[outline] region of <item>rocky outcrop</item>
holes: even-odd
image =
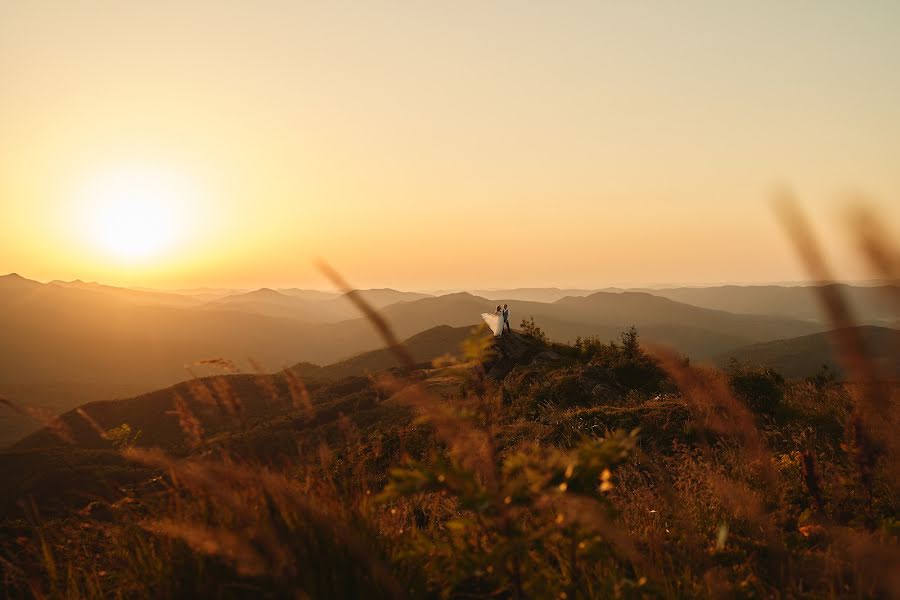
[[[487,376],[498,381],[504,379],[517,365],[527,365],[533,362],[552,363],[559,360],[561,356],[545,343],[534,338],[514,331],[507,331],[501,336],[494,339],[492,346],[492,358],[484,364]]]

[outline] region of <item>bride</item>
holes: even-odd
[[[502,308],[499,304],[496,309],[495,313],[482,313],[481,315],[482,319],[486,322],[492,331],[495,337],[499,337],[503,332],[503,321]]]

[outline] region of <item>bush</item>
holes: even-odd
[[[782,375],[769,368],[751,367],[732,359],[727,372],[730,387],[735,396],[744,401],[749,408],[756,413],[771,414],[782,404],[784,399],[785,381]]]
[[[582,342],[582,347],[589,357],[589,364],[605,373],[607,382],[613,385],[623,392],[636,391],[646,394],[657,394],[669,390],[671,386],[666,374],[657,361],[641,349],[636,328],[632,326],[620,335],[620,343],[598,344],[595,337]]]
[[[131,427],[127,422],[120,425],[109,429],[104,432],[106,438],[115,448],[122,449],[134,446],[142,434],[140,430],[133,432]]]
[[[621,335],[622,343],[615,342],[605,343],[596,337],[578,338],[572,348],[579,360],[562,366],[529,365],[516,368],[504,381],[505,389],[516,405],[524,410],[524,415],[535,417],[547,406],[563,409],[611,404],[619,405],[626,402],[639,403],[647,398],[674,390],[673,385],[655,358],[648,355],[639,346],[637,333],[633,328]]]
[[[524,319],[521,321],[520,326],[523,334],[534,338],[541,342],[545,343],[549,342],[546,333],[535,323],[533,315],[528,320]]]

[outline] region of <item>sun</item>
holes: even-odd
[[[185,226],[183,215],[185,205],[190,202],[191,191],[184,178],[169,170],[145,166],[116,168],[97,175],[84,187],[80,204],[86,221],[85,234],[92,245],[99,251],[116,258],[130,262],[149,259],[172,249]]]

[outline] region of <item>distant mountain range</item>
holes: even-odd
[[[70,281],[53,280],[47,284],[72,289],[83,290],[100,294],[105,294],[111,297],[130,301],[142,304],[179,307],[194,306],[199,305],[204,301],[194,296],[175,293],[133,289],[110,286],[94,282],[85,282],[77,279]]]
[[[775,315],[805,320],[826,321],[819,297],[819,286],[735,286],[731,285],[705,288],[681,288],[646,290],[654,295],[697,306],[742,314]],[[900,324],[900,315],[897,308],[900,304],[900,285],[886,285],[859,287],[842,284],[830,284],[842,294],[854,311],[856,319],[862,323],[896,327]]]
[[[735,313],[789,317],[795,319],[823,322],[827,321],[827,316],[823,313],[818,293],[822,286],[812,285],[726,285],[722,286],[661,288],[623,288],[611,287],[600,289],[518,288],[499,290],[472,290],[471,294],[494,300],[532,301],[550,303],[569,296],[585,297],[598,292],[610,292],[615,293],[632,292],[645,293],[700,307]],[[900,327],[900,317],[896,308],[900,303],[900,286],[883,282],[870,282],[864,286],[841,284],[830,284],[841,292],[855,312],[855,317],[862,323],[893,327]]]
[[[268,372],[305,362],[336,374],[354,370],[358,364],[375,370],[385,363],[378,334],[343,294],[309,290],[265,288],[206,300],[208,291],[180,294],[122,288],[78,281],[42,283],[14,275],[0,276],[0,392],[20,402],[58,412],[88,401],[131,395],[173,384],[188,376],[185,366],[210,358],[228,358],[248,370],[250,357]],[[827,329],[826,325],[808,318],[815,309],[814,289],[725,288],[661,290],[651,292],[523,289],[511,293],[549,298],[572,293],[546,302],[498,297],[490,299],[463,292],[438,296],[384,289],[359,292],[380,310],[399,336],[421,345],[423,360],[430,359],[430,348],[454,341],[500,303],[510,303],[513,327],[532,316],[553,340],[564,342],[589,335],[611,340],[627,327],[636,325],[643,340],[667,344],[697,359],[711,359],[745,346],[813,334]],[[896,325],[899,317],[874,297],[897,292],[897,287],[845,289],[866,316]],[[0,412],[0,444],[34,426],[18,416]],[[684,297],[707,306],[700,306],[660,295]],[[412,336],[446,325],[421,339]],[[741,303],[741,293],[752,299]]]
[[[607,290],[571,289],[549,288],[514,288],[512,289],[486,290],[468,290],[473,295],[493,300],[503,300],[526,301],[550,303],[569,296],[587,296],[598,291],[610,291]]]
[[[35,282],[14,275],[0,278],[0,392],[19,402],[56,412],[90,401],[137,393],[175,383],[189,376],[184,367],[201,359],[225,357],[245,363],[250,356],[268,370],[284,367],[306,356],[328,362],[350,354],[343,343],[318,334],[319,325],[309,325],[290,319],[277,319],[247,312],[208,309],[203,305],[179,307],[149,302],[153,296]],[[0,442],[35,425],[23,417],[0,411]],[[320,339],[321,357],[305,351],[313,340]],[[371,336],[371,344],[354,350],[374,348],[375,336]]]
[[[360,312],[345,294],[335,294],[306,290],[277,290],[262,288],[255,291],[231,295],[210,302],[207,306],[217,309],[234,309],[252,313],[275,317],[293,318],[308,323],[330,323],[355,318]],[[427,294],[399,291],[391,289],[372,289],[357,291],[369,304],[379,309],[394,303],[412,301],[432,297]]]
[[[490,312],[497,303],[510,303],[512,325],[517,328],[521,319],[533,317],[552,339],[563,342],[593,335],[612,340],[625,328],[635,324],[645,340],[668,344],[696,357],[710,357],[728,349],[754,342],[784,337],[786,331],[792,336],[822,330],[818,325],[786,318],[751,315],[737,315],[692,306],[644,293],[616,293],[598,292],[586,297],[568,297],[552,303],[528,302],[508,300],[489,300],[466,293],[460,293],[387,306],[382,313],[393,325],[400,336],[406,337],[432,326],[437,322],[457,327],[478,323],[480,312]],[[335,332],[358,327],[356,320],[334,325]]]

